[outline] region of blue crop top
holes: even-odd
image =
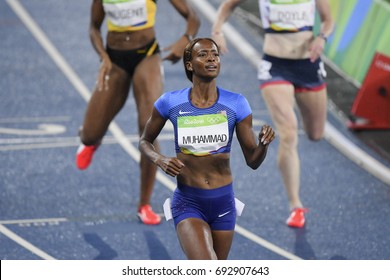
[[[166,92],[156,101],[154,106],[163,118],[172,122],[174,128],[176,153],[191,154],[197,156],[203,156],[220,153],[226,153],[230,152],[233,135],[236,123],[240,122],[252,113],[250,106],[246,98],[240,94],[231,92],[218,87],[218,98],[215,104],[208,108],[198,108],[193,105],[190,100],[190,93],[191,87],[176,91]]]

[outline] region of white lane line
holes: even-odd
[[[352,142],[341,134],[338,130],[328,123],[327,122],[325,128],[326,130],[325,139],[331,144],[343,153],[346,157],[371,173],[372,175],[386,183],[390,186],[390,169],[380,163],[375,159],[370,156],[365,152],[359,148]]]
[[[0,220],[0,224],[6,225],[7,224],[16,224],[20,225],[27,224],[37,225],[48,224],[58,224],[61,222],[66,222],[70,221],[66,218],[44,218],[42,219],[33,219],[13,220]]]
[[[361,149],[339,132],[334,126],[327,122],[325,128],[325,139],[348,158],[383,182],[390,186],[390,169]],[[242,36],[227,22],[223,27],[223,31],[230,44],[232,44],[244,58],[245,58],[257,69],[261,59],[260,55],[252,45]],[[214,22],[217,10],[206,0],[189,0],[197,9],[203,13],[210,22]]]
[[[235,231],[250,240],[273,252],[291,260],[302,260],[301,258],[269,242],[255,234],[238,225],[236,225]]]
[[[26,27],[46,51],[50,57],[54,60],[55,64],[58,66],[68,79],[70,79],[73,85],[86,100],[88,100],[90,96],[88,89],[78,77],[71,67],[69,66],[55,47],[50,41],[45,34],[24,8],[19,2],[18,0],[5,0],[8,4],[13,10],[15,13],[25,25]]]
[[[16,151],[21,150],[42,149],[59,148],[74,147],[78,147],[80,143],[78,137],[63,137],[59,138],[24,138],[0,139],[0,151]],[[106,136],[103,141],[102,145],[109,144],[118,144],[118,140],[110,136]],[[158,139],[162,141],[165,140],[173,140],[173,134],[161,134]],[[126,135],[126,139],[131,142],[135,142],[138,143],[139,136],[135,134],[133,135]]]
[[[12,240],[31,252],[45,260],[55,260],[55,258],[46,253],[32,244],[11,231],[1,224],[0,225],[0,232]]]
[[[78,145],[79,143],[78,137],[48,137],[30,138],[25,137],[21,138],[8,138],[0,139],[0,145],[8,145],[29,144],[34,144],[53,143],[74,143],[76,146],[76,142]]]
[[[66,130],[65,126],[56,124],[39,124],[37,128],[35,129],[14,128],[12,128],[0,127],[0,134],[22,135],[30,135],[28,136],[35,135],[48,135],[61,134],[65,132]]]
[[[20,3],[16,0],[5,0],[15,13],[30,31],[41,44],[44,45],[46,50],[52,58],[57,64],[60,62],[56,60],[58,57],[58,52],[50,42],[43,32],[30,16]],[[54,260],[55,258],[49,255],[29,242],[19,236],[8,229],[4,226],[0,224],[0,232],[20,245],[31,252],[44,259],[50,260]],[[69,69],[60,69],[65,72]],[[73,70],[69,75],[74,74]]]
[[[29,117],[9,118],[0,118],[0,123],[7,123],[5,124],[14,123],[30,123],[37,122],[42,123],[61,122],[67,122],[71,120],[71,117],[67,116],[54,116],[50,117]]]
[[[55,47],[45,35],[43,32],[17,0],[6,0],[8,4],[12,7],[14,11],[21,19],[36,39],[47,52],[71,83],[85,100],[88,101],[91,95],[88,89],[69,65]],[[109,127],[110,132],[111,132],[125,151],[135,160],[139,163],[140,155],[138,148],[131,144],[127,139],[125,134],[115,122],[112,122]],[[157,174],[157,179],[168,188],[173,191],[177,185],[163,173],[160,170]],[[253,233],[246,230],[237,232],[257,244],[264,247],[264,243],[258,241],[264,240]],[[280,248],[276,246],[271,247],[269,246],[264,248],[266,248],[278,254],[281,252],[285,252],[284,256],[290,253]],[[274,248],[279,248],[276,252]],[[300,257],[295,256],[295,259]]]

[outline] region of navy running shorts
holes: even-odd
[[[269,85],[282,84],[291,84],[295,87],[295,92],[315,91],[319,91],[326,87],[324,79],[326,77],[326,73],[323,62],[319,59],[312,63],[309,59],[289,59],[279,58],[267,55],[264,55],[262,60],[258,68],[258,78],[260,82],[260,89],[261,89]]]
[[[174,192],[171,206],[172,214],[175,226],[176,227],[178,223],[187,218],[198,218],[203,220],[210,225],[211,230],[234,230],[236,221],[236,213],[234,193],[232,184],[209,190],[196,188],[178,183],[176,190]]]

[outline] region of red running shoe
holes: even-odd
[[[76,155],[76,164],[79,169],[82,170],[87,169],[90,164],[91,163],[94,152],[97,150],[100,145],[100,144],[88,146],[81,144],[78,149]]]
[[[147,204],[142,206],[138,209],[138,214],[137,214],[142,223],[149,225],[156,225],[160,223],[161,221],[161,217],[152,210],[151,206]]]
[[[291,212],[290,216],[289,217],[286,222],[288,226],[293,227],[302,228],[305,224],[305,220],[304,213],[308,212],[308,209],[304,208],[294,208]]]

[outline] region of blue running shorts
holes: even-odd
[[[211,230],[234,230],[236,221],[236,213],[234,193],[232,184],[209,190],[196,188],[178,183],[176,190],[174,192],[171,207],[175,228],[180,221],[189,218],[198,218],[203,220],[210,225]]]

